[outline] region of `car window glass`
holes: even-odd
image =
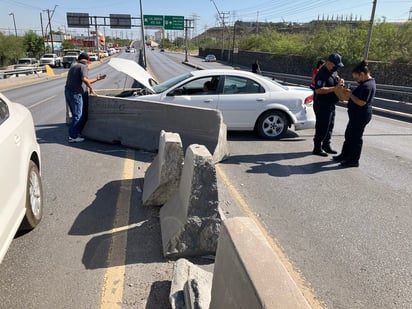
[[[225,79],[223,90],[223,94],[244,94],[263,93],[265,92],[264,88],[256,81],[248,78],[236,76],[226,76]]]
[[[6,120],[9,118],[9,109],[7,104],[0,98],[0,126]]]
[[[219,80],[219,76],[206,76],[208,77],[204,77],[193,80],[179,87],[180,90],[183,95],[205,95],[216,94],[217,92],[217,88]]]

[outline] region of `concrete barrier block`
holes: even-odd
[[[89,109],[88,120],[81,134],[87,138],[110,143],[119,143],[127,147],[153,151],[158,150],[160,130],[178,133],[181,138],[184,151],[190,144],[198,144],[205,145],[212,155],[214,162],[219,162],[229,155],[226,138],[226,129],[221,112],[217,110],[191,107],[155,102],[100,95],[89,97]]]
[[[179,134],[176,133],[166,132],[162,130],[160,134],[159,148],[158,153],[154,160],[145,173],[142,199],[143,205],[160,206],[166,203],[171,197],[173,193],[177,191],[179,184],[182,171],[184,158],[182,144]]]
[[[203,269],[185,259],[182,258],[177,260],[174,267],[169,299],[172,309],[208,308],[210,303],[210,296],[213,273]]]
[[[205,146],[195,144],[189,146],[186,151],[181,179],[178,190],[166,204],[160,209],[160,219],[162,236],[163,252],[165,257],[175,258],[180,257],[199,256],[215,254],[217,246],[217,241],[220,230],[221,219],[218,209],[218,196],[216,172],[212,157],[210,153]]]
[[[210,309],[251,308],[271,308],[310,309],[309,305],[282,263],[262,233],[252,219],[243,217],[236,217],[224,221],[221,229],[216,256],[213,277]]]

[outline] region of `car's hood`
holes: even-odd
[[[150,84],[150,80],[156,81],[144,68],[134,61],[125,59],[117,58],[112,58],[108,64],[118,71],[126,74],[134,79],[152,92],[155,92]]]

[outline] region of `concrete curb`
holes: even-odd
[[[173,193],[177,191],[181,176],[184,157],[182,143],[180,137],[177,133],[166,132],[162,130],[160,134],[159,149],[158,153],[154,160],[145,173],[143,193],[142,197],[143,205],[160,206],[166,203],[171,197]]]
[[[262,233],[252,219],[244,217],[236,217],[224,221],[220,233],[213,275],[210,309],[245,308],[271,308],[310,309],[309,305],[280,260]]]
[[[220,230],[221,219],[218,208],[218,196],[216,172],[212,157],[204,145],[189,145],[186,152],[182,174],[178,191],[172,197],[160,210],[160,217],[163,251],[164,257],[175,258],[182,257],[201,256],[215,254],[217,246],[217,242]]]

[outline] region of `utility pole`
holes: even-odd
[[[230,37],[230,32],[228,28],[226,27],[225,20],[225,15],[229,15],[230,14],[229,12],[225,12],[221,13],[218,9],[214,1],[215,0],[210,0],[214,5],[219,17],[221,21],[222,27],[222,45],[221,58],[223,61],[224,49],[224,29],[226,28],[228,32],[228,33]],[[228,53],[228,62],[230,59],[230,53]]]
[[[50,9],[44,10],[47,11],[48,17],[48,26],[50,30],[49,31],[51,41],[52,53],[54,53],[54,46],[52,30],[51,20],[54,14],[55,10],[57,6],[56,4],[53,10],[51,16],[50,13]],[[47,32],[47,26],[46,28],[46,34]]]
[[[368,35],[365,48],[364,55],[364,60],[367,62],[370,45],[372,34],[373,27],[374,21],[375,12],[376,10],[377,0],[374,0],[373,2],[373,6],[370,20],[370,24],[369,28]]]

